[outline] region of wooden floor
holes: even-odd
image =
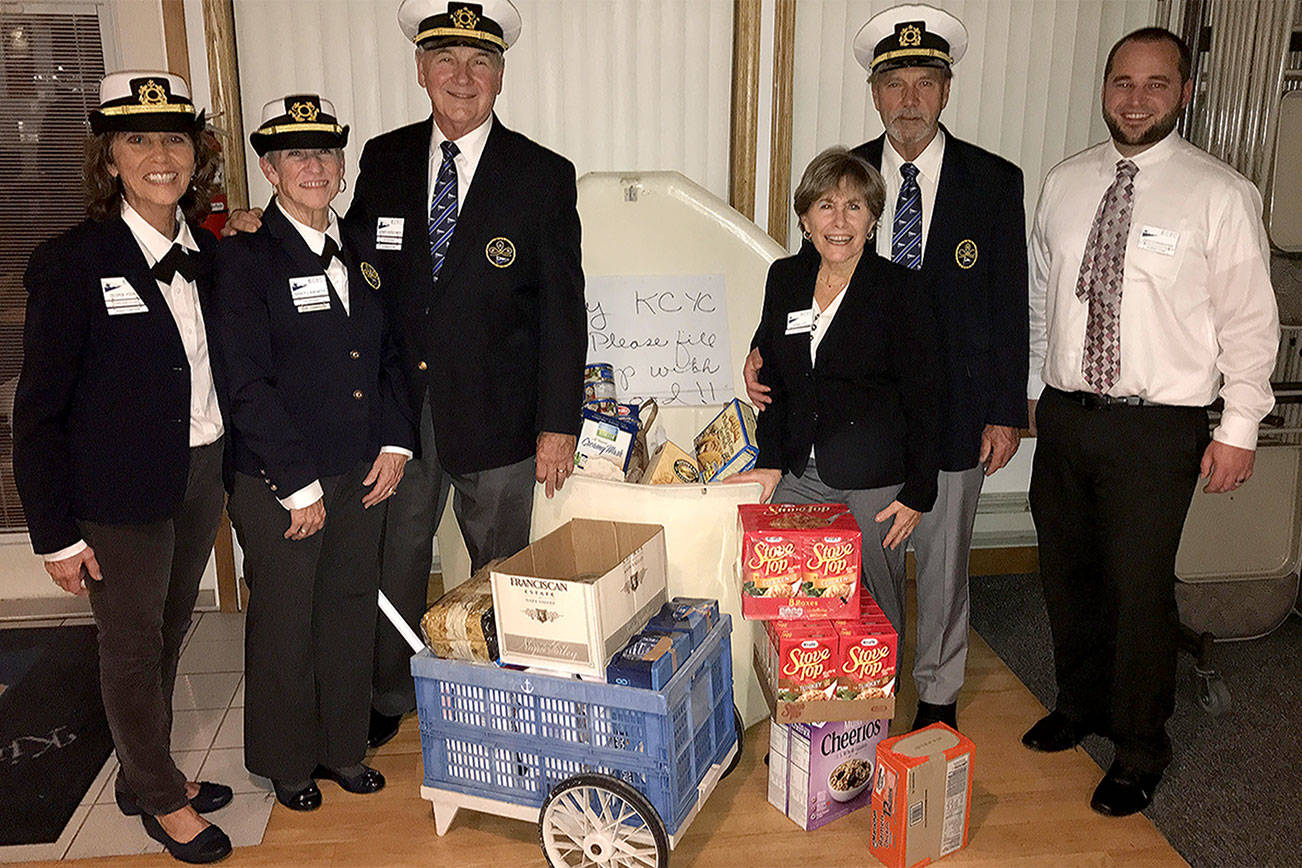
[[[968,847],[946,858],[945,865],[1028,866],[1185,865],[1161,834],[1142,815],[1119,820],[1105,818],[1089,810],[1088,799],[1102,772],[1082,750],[1053,755],[1032,754],[1020,745],[1020,734],[1043,713],[1042,707],[981,639],[973,633],[966,688],[959,704],[962,729],[977,744],[975,785]],[[405,720],[399,735],[370,760],[387,776],[387,789],[371,796],[353,796],[323,781],[324,807],[311,814],[296,814],[276,804],[262,846],[237,850],[223,865],[409,866],[456,866],[460,868],[510,868],[543,864],[535,824],[462,811],[443,839],[436,835],[429,803],[418,798],[422,769],[417,721],[414,715]],[[717,788],[673,852],[673,866],[745,866],[749,868],[877,865],[867,849],[867,808],[809,834],[800,830],[766,802],[767,722],[750,728],[739,768]],[[119,866],[178,864],[165,855],[94,860],[93,864]],[[914,698],[910,679],[904,678],[895,731],[911,722]]]

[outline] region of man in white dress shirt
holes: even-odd
[[[1183,524],[1199,475],[1210,493],[1234,491],[1251,477],[1258,424],[1274,404],[1269,380],[1278,344],[1278,314],[1268,272],[1268,251],[1258,191],[1247,179],[1182,139],[1173,129],[1192,94],[1189,51],[1173,33],[1148,27],[1124,37],[1111,51],[1104,74],[1101,105],[1112,139],[1069,158],[1051,170],[1043,186],[1031,239],[1029,398],[1039,434],[1029,495],[1038,533],[1042,580],[1053,637],[1058,695],[1055,709],[1022,736],[1028,748],[1045,751],[1067,750],[1091,732],[1110,737],[1117,756],[1090,803],[1098,812],[1121,817],[1145,809],[1172,755],[1165,724],[1172,712],[1179,624],[1174,595],[1174,564]],[[1219,423],[1209,437],[1206,407],[1219,396],[1225,402]]]

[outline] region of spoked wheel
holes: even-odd
[[[607,775],[594,773],[569,777],[554,788],[541,808],[539,823],[540,842],[548,865],[552,868],[667,868],[670,847],[667,834],[662,821],[646,797],[625,782]]]
[[[745,730],[744,723],[738,709],[734,706],[734,723],[736,735],[736,752],[732,759],[722,773],[721,778],[725,778],[735,770],[740,761],[744,744]]]

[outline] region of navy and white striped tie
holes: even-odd
[[[906,162],[901,167],[903,182],[900,188],[894,214],[892,240],[892,261],[916,270],[922,267],[922,214],[920,190],[917,180],[918,169],[914,164]]]
[[[452,141],[443,141],[441,145],[443,156],[436,180],[434,194],[430,207],[429,230],[433,282],[436,283],[455,228],[458,210],[457,193],[457,173],[454,159],[460,151]]]

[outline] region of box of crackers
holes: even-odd
[[[843,620],[860,618],[861,531],[845,504],[746,504],[738,507],[741,542],[739,566],[743,617],[760,620],[786,619]]]

